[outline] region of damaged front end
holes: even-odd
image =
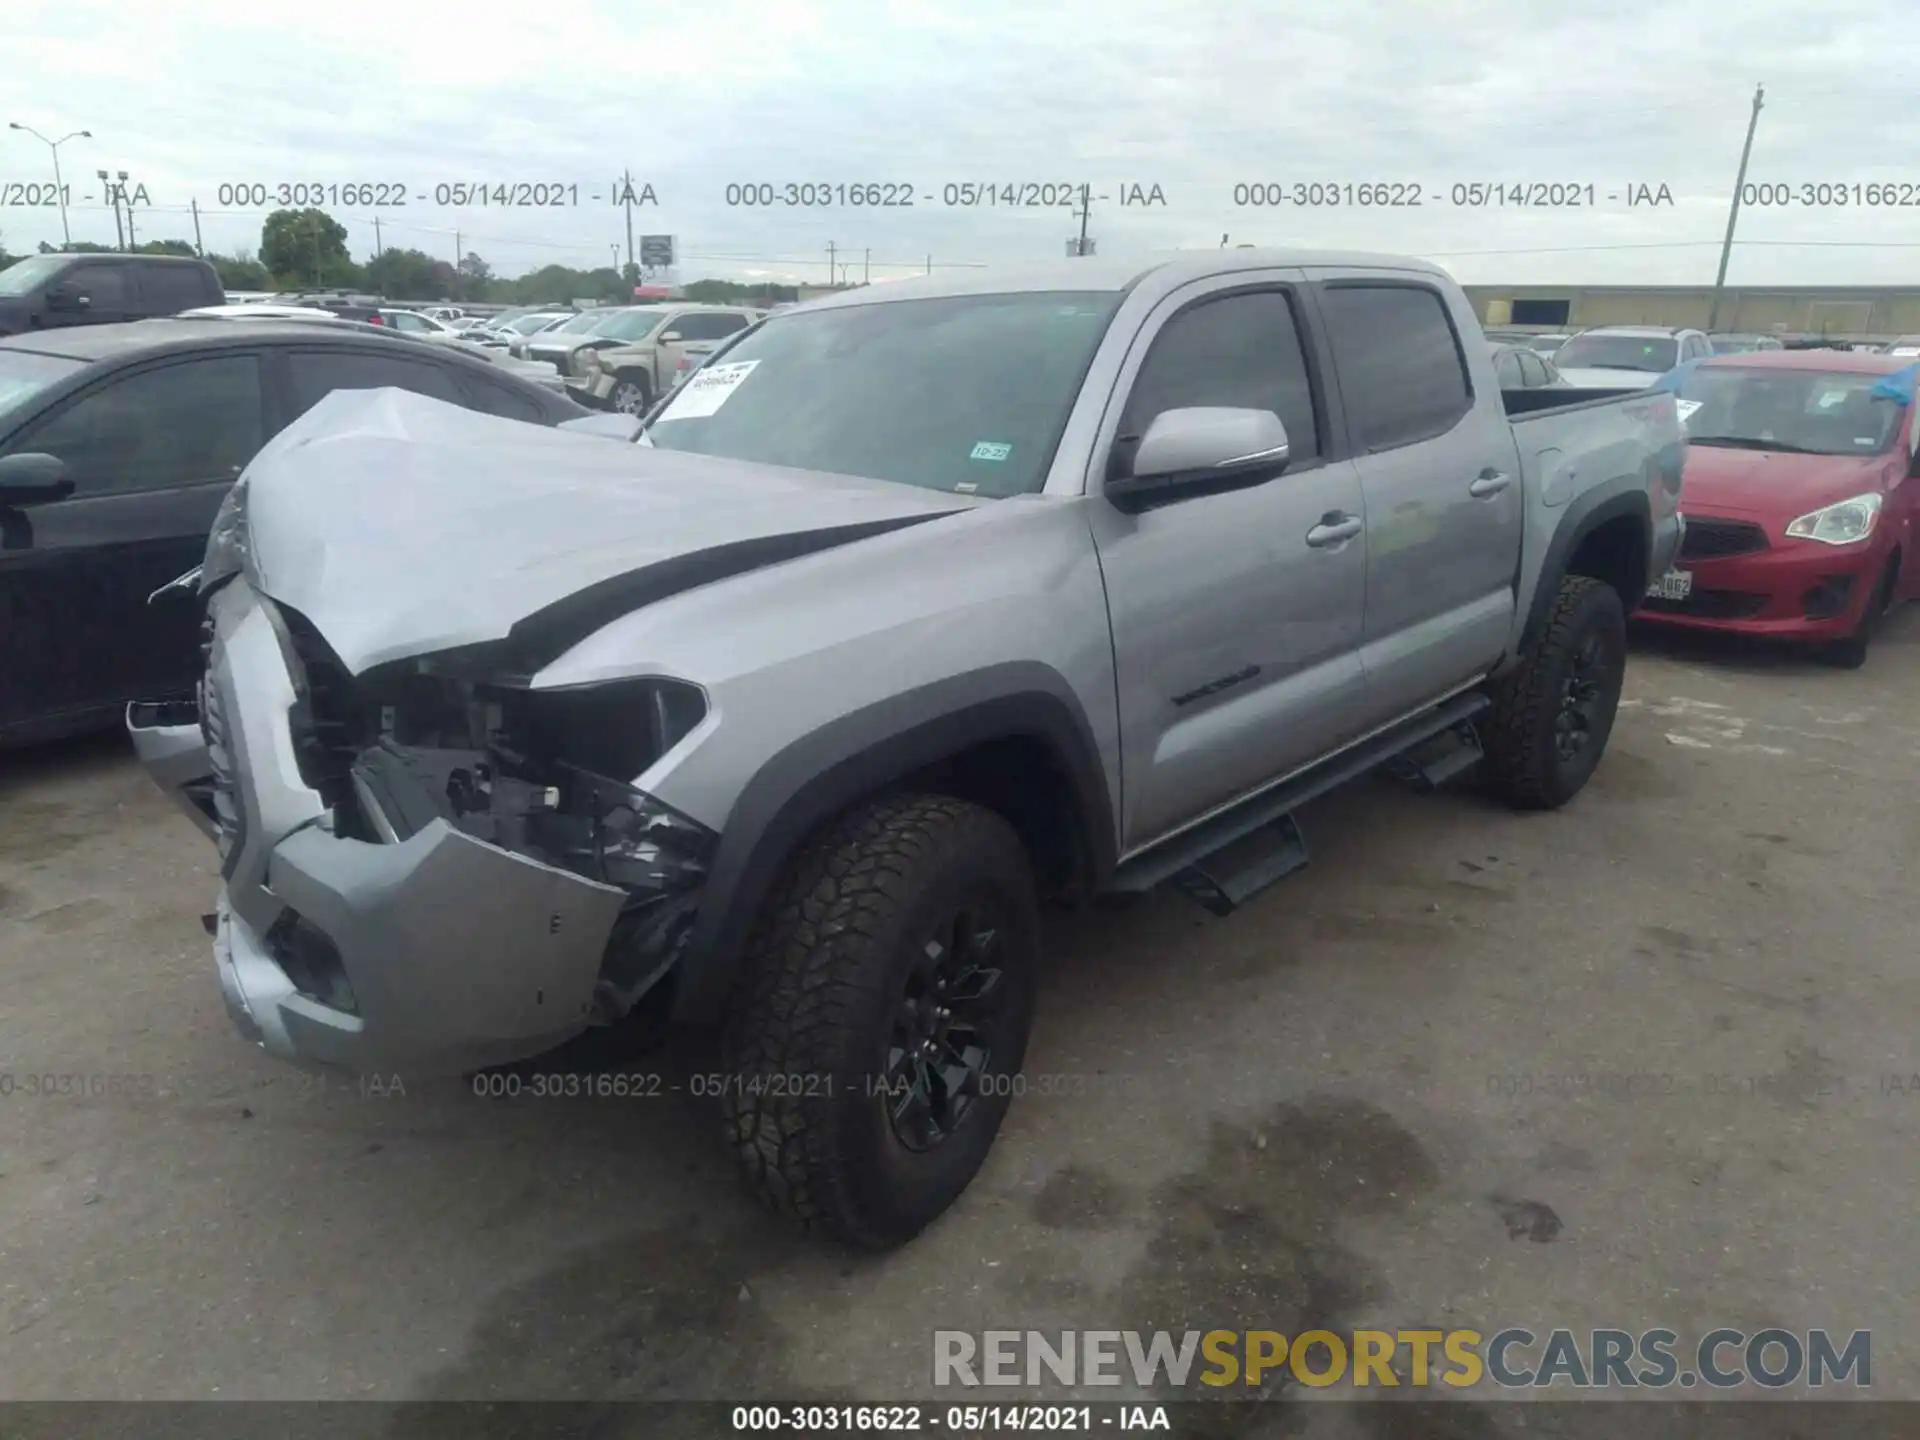
[[[707,701],[697,686],[653,677],[564,690],[534,690],[505,652],[450,652],[351,674],[309,622],[236,576],[210,592],[206,671],[193,730],[173,707],[132,706],[127,721],[150,772],[218,843],[224,887],[211,925],[223,1000],[242,1035],[298,1064],[447,1074],[539,1055],[592,1026],[615,1023],[670,977],[687,939],[717,837],[632,783],[703,721]]]
[[[288,720],[301,773],[326,804],[334,835],[371,843],[403,844],[438,819],[484,843],[624,892],[586,1019],[591,1025],[616,1022],[671,971],[687,938],[717,836],[622,778],[640,776],[696,727],[707,711],[699,688],[670,679],[644,678],[567,690],[537,690],[497,670],[504,658],[483,650],[405,662],[351,678],[310,624],[284,607],[278,611],[302,678]]]

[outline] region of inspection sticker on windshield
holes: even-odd
[[[693,375],[659,418],[664,421],[706,417],[715,414],[758,365],[758,360],[707,365]]]
[[[1686,424],[1692,414],[1698,410],[1703,402],[1677,399],[1675,403],[1677,415],[1681,424]]]
[[[970,454],[970,459],[977,460],[1004,462],[1009,458],[1012,447],[1010,443],[983,442],[976,443]]]

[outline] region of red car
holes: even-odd
[[[1894,604],[1920,595],[1920,563],[1912,548],[1916,509],[1920,509],[1920,414],[1914,403],[1916,364],[1911,358],[1824,350],[1756,352],[1702,360],[1666,376],[1657,388],[1673,389],[1689,439],[1680,506],[1688,526],[1674,569],[1654,581],[1639,617],[1650,623],[1766,636],[1817,645],[1826,658],[1848,667],[1862,664],[1874,629]]]

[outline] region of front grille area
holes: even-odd
[[[1766,533],[1759,525],[1744,521],[1713,518],[1697,518],[1689,515],[1680,554],[1681,559],[1697,559],[1718,558],[1756,552],[1769,548]]]
[[[359,830],[351,773],[355,758],[367,742],[370,725],[353,678],[310,621],[286,606],[277,609],[291,644],[298,670],[294,678],[296,701],[288,714],[296,759],[302,777],[334,812],[337,833],[367,839]]]
[[[1654,613],[1679,615],[1697,618],[1735,620],[1751,618],[1759,613],[1767,604],[1769,596],[1747,592],[1695,588],[1683,601],[1648,596],[1641,609]]]

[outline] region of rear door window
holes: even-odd
[[[202,273],[196,267],[179,264],[145,263],[140,267],[144,309],[157,314],[172,313],[206,303],[208,296]]]
[[[1463,353],[1441,294],[1420,284],[1330,284],[1322,294],[1322,304],[1342,394],[1361,449],[1374,453],[1436,437],[1453,428],[1472,408],[1472,393]]]
[[[296,415],[303,414],[332,391],[396,388],[458,404],[470,404],[445,368],[431,360],[410,356],[343,350],[295,351],[287,357]],[[394,340],[395,347],[414,348]]]

